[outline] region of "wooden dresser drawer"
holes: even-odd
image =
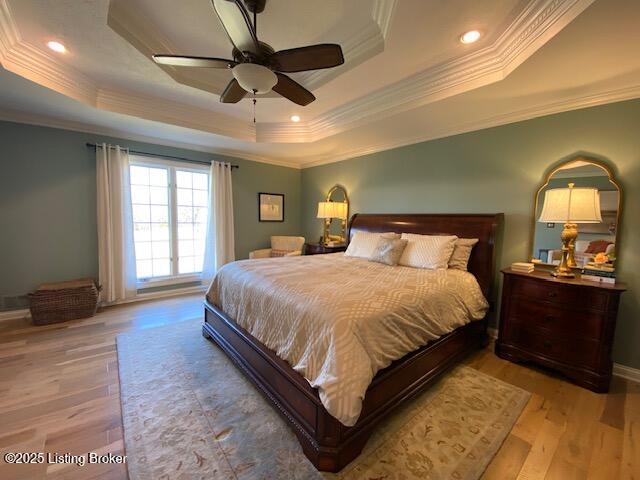
[[[571,339],[564,337],[555,337],[551,335],[546,331],[527,325],[521,325],[516,329],[511,330],[507,336],[506,340],[522,349],[541,356],[546,357],[562,362],[572,364],[578,364],[584,367],[594,367],[597,363],[598,356],[599,342],[597,341],[585,339]]]
[[[571,305],[583,308],[591,308],[605,311],[608,307],[608,295],[590,287],[578,287],[571,285],[563,285],[560,281],[551,289],[547,282],[533,278],[519,277],[514,277],[512,284],[512,294],[526,297],[532,300],[538,300],[556,303],[563,305]]]
[[[556,335],[578,338],[600,339],[606,318],[601,311],[575,309],[571,305],[561,306],[555,303],[537,301],[526,297],[514,296],[511,301],[509,315],[514,323],[541,327],[550,330]]]

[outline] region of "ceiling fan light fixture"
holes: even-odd
[[[268,68],[262,65],[250,63],[242,63],[237,65],[231,70],[234,77],[243,89],[250,93],[262,94],[267,93],[277,84],[278,80],[277,75]]]
[[[481,33],[477,30],[470,30],[472,31],[468,31],[461,35],[460,40],[461,43],[466,44],[470,44],[475,42],[480,39],[481,35]]]

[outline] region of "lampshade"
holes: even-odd
[[[343,202],[319,202],[318,207],[317,218],[332,218],[347,219],[347,204]]]
[[[232,70],[233,75],[243,89],[250,93],[255,92],[256,93],[263,94],[269,92],[276,84],[278,80],[276,75],[268,68],[261,65],[249,63],[242,63],[235,66]]]
[[[598,190],[594,188],[573,188],[571,183],[569,188],[550,189],[545,192],[544,205],[539,220],[540,222],[569,223],[601,223],[600,199]]]

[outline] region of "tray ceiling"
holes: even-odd
[[[5,70],[85,105],[69,109],[70,103],[51,97],[39,107],[28,102],[4,104],[14,111],[40,110],[41,115],[56,116],[56,109],[46,109],[46,103],[64,103],[70,117],[86,118],[90,108],[103,124],[111,123],[110,115],[125,116],[133,131],[149,131],[144,122],[166,125],[154,129],[156,138],[198,145],[256,159],[297,165],[319,163],[379,149],[394,142],[384,139],[397,129],[397,145],[435,135],[437,131],[452,131],[447,113],[436,125],[419,119],[432,130],[416,135],[408,122],[436,113],[445,100],[455,106],[463,99],[504,99],[510,87],[507,80],[531,64],[543,69],[556,62],[560,63],[599,56],[593,68],[572,80],[574,98],[582,85],[608,85],[614,76],[627,91],[637,62],[628,62],[622,70],[616,56],[607,54],[612,42],[595,42],[601,52],[581,48],[581,31],[563,34],[579,22],[589,22],[591,10],[599,8],[611,18],[626,15],[638,15],[638,5],[624,0],[608,0],[608,8],[592,0],[494,0],[490,3],[471,0],[328,0],[321,2],[301,2],[297,0],[269,0],[265,13],[258,17],[259,37],[278,49],[323,42],[341,43],[345,52],[346,64],[336,69],[295,74],[295,79],[313,91],[318,100],[304,109],[279,97],[258,97],[257,123],[253,124],[250,99],[236,105],[220,104],[217,97],[231,77],[230,71],[160,67],[150,60],[151,53],[165,53],[229,57],[231,47],[207,0],[85,0],[0,0],[0,61]],[[519,83],[527,91],[509,97],[517,100],[503,116],[515,115],[519,101],[524,105],[559,87],[567,80],[552,72],[533,82]],[[460,33],[478,28],[484,35],[475,45],[462,45],[458,40]],[[69,50],[63,56],[48,51],[44,45],[51,39],[62,41]],[[7,73],[0,78],[0,88],[27,88]],[[303,117],[298,124],[288,121],[293,113]],[[454,124],[474,123],[457,117]],[[576,50],[567,56],[572,41]]]

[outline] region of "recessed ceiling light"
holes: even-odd
[[[470,30],[472,31],[465,32],[460,38],[461,43],[466,44],[470,44],[475,42],[481,37],[481,33],[479,31],[475,30]]]
[[[296,123],[300,121],[300,116],[298,115],[292,115],[290,118],[292,122]]]
[[[66,49],[64,45],[62,43],[55,41],[48,41],[47,46],[52,50],[59,53],[65,53]]]

